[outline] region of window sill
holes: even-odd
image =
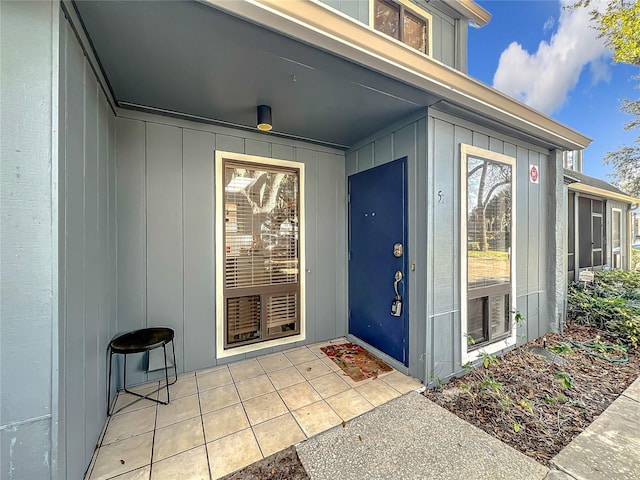
[[[264,349],[285,345],[305,340],[306,337],[304,331],[299,334],[251,344],[239,347],[230,348],[225,350],[221,348],[217,349],[216,354],[217,359],[227,358]]]
[[[478,359],[482,354],[494,354],[511,347],[516,344],[516,328],[515,325],[510,336],[504,339],[498,341],[470,351],[467,351],[467,346],[463,346],[461,362],[463,365],[469,362],[472,362]],[[464,340],[466,343],[466,336]]]

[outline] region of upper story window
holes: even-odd
[[[564,168],[568,169],[573,171],[582,172],[583,154],[583,150],[576,150],[572,151],[563,151],[563,164]]]
[[[373,27],[377,30],[398,40],[425,54],[430,55],[430,42],[431,16],[426,12],[411,4],[405,0],[373,0]]]

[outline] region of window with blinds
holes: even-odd
[[[298,334],[300,330],[299,234],[300,180],[299,170],[266,164],[225,160],[223,165],[224,175],[224,300],[225,348],[232,347]]]
[[[373,14],[373,28],[404,43],[421,52],[430,55],[429,46],[430,26],[431,16],[426,12],[414,5],[402,0],[375,0]]]

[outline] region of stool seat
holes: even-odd
[[[174,339],[174,331],[166,327],[152,327],[129,332],[121,335],[112,340],[110,344],[111,350],[115,353],[125,354],[145,352],[158,347],[165,345]]]
[[[147,399],[162,404],[168,404],[170,399],[169,394],[169,386],[173,384],[177,381],[177,369],[175,351],[174,331],[170,328],[166,327],[150,327],[122,334],[116,337],[108,345],[109,355],[108,385],[107,396],[107,416],[111,415],[111,410],[109,406],[111,386],[112,380],[111,375],[113,356],[115,354],[120,354],[124,355],[123,377],[123,387],[125,392],[143,399]],[[150,397],[150,394],[144,395],[128,390],[126,381],[127,369],[127,355],[146,352],[162,346],[164,353],[165,384],[167,395],[167,402]],[[169,379],[166,346],[170,342],[172,343],[173,357],[174,379],[170,384]]]

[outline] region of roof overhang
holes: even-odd
[[[445,3],[465,17],[473,21],[476,26],[481,27],[487,24],[491,18],[491,14],[488,12],[475,2],[471,0],[445,0]]]
[[[580,183],[571,183],[568,188],[572,191],[589,194],[613,200],[615,200],[627,203],[633,206],[640,204],[640,199],[626,195],[609,191],[596,187]]]
[[[567,126],[468,76],[422,54],[399,42],[390,41],[386,36],[347,16],[328,8],[316,0],[253,0],[226,2],[211,0],[199,0],[204,3],[302,42],[332,53],[350,61],[422,90],[436,95],[476,113],[517,129],[540,140],[546,147],[567,150],[582,150],[591,143],[591,139]],[[470,6],[472,2],[455,2],[462,4]]]

